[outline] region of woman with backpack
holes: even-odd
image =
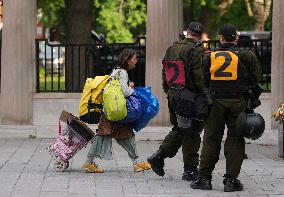
[[[119,122],[114,121],[110,121],[102,114],[100,121],[97,132],[97,136],[94,142],[93,142],[87,155],[86,161],[82,167],[85,172],[99,173],[103,173],[105,171],[97,165],[94,160],[95,158],[104,159],[112,159],[112,138],[114,138],[118,144],[124,148],[127,152],[131,160],[132,160],[134,172],[138,172],[151,169],[149,162],[139,161],[139,156],[137,152],[136,146],[135,135],[132,128],[129,124],[123,124]],[[127,71],[134,68],[137,62],[137,56],[135,51],[131,49],[124,49],[119,55],[117,64],[116,68],[111,72],[111,78],[118,78],[124,95],[126,98],[134,93],[134,83],[129,81],[128,75]]]

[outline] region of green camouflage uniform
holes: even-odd
[[[160,146],[160,150],[161,150],[165,153],[167,157],[174,157],[178,151],[178,149],[182,146],[184,166],[185,169],[195,169],[198,165],[198,161],[199,157],[198,152],[200,145],[201,140],[199,134],[191,135],[185,135],[178,129],[177,125],[177,121],[175,113],[175,108],[177,104],[175,97],[177,90],[173,88],[168,86],[165,79],[165,72],[163,68],[163,88],[165,93],[167,94],[170,117],[171,124],[174,126],[164,140]],[[186,65],[186,87],[192,89],[199,93],[203,91],[204,86],[203,80],[203,76],[201,68],[201,62],[204,51],[202,43],[191,38],[187,38],[183,40],[178,42],[173,45],[174,49],[169,53],[166,54],[167,59],[175,60],[176,59],[182,60]],[[191,74],[188,73],[189,69],[191,69]]]
[[[244,137],[239,135],[234,131],[238,115],[245,110],[246,104],[245,94],[235,93],[237,94],[226,95],[227,91],[219,95],[215,95],[214,103],[210,110],[209,116],[204,130],[203,145],[201,153],[199,171],[199,176],[207,177],[211,178],[215,165],[218,161],[221,147],[221,141],[223,137],[225,125],[228,127],[227,136],[224,147],[224,153],[226,160],[226,175],[236,178],[238,177],[245,154],[245,142]],[[261,75],[261,67],[255,54],[249,50],[240,50],[232,44],[227,43],[222,45],[218,51],[238,51],[239,64],[241,63],[249,76],[254,78],[255,82],[259,82]],[[203,58],[203,66],[204,70],[208,75],[208,80],[209,84],[213,82],[210,79],[210,70],[211,64],[210,53]]]

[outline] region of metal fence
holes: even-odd
[[[37,74],[37,92],[81,92],[83,88],[86,78],[109,74],[116,64],[117,58],[121,51],[126,48],[135,49],[137,52],[138,62],[135,69],[129,71],[129,79],[134,82],[136,86],[145,86],[145,67],[146,55],[145,38],[140,38],[134,43],[104,44],[70,44],[50,43],[45,40],[36,40],[36,52]]]
[[[94,44],[70,44],[50,43],[45,40],[36,40],[37,86],[37,92],[82,92],[85,81],[87,77],[96,77],[94,76],[109,74],[116,63],[117,58],[120,52],[125,48],[131,48],[137,50],[138,62],[135,69],[129,71],[129,79],[134,82],[136,86],[145,86],[145,75],[146,53],[145,38],[140,38],[134,43],[108,44],[104,43]],[[239,40],[239,48],[250,49],[255,52],[261,63],[263,73],[261,83],[266,92],[271,90],[271,39],[259,39],[257,40]],[[219,46],[219,41],[210,41],[208,44],[209,49],[213,50]]]

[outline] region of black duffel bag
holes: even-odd
[[[180,94],[178,99],[177,100],[176,113],[178,125],[179,129],[183,131],[190,131],[190,133],[200,133],[202,130],[205,123],[205,121],[208,115],[208,103],[207,98],[205,94],[197,94],[194,92],[186,88],[184,88]]]

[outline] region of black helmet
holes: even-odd
[[[194,34],[198,36],[199,36],[203,33],[204,29],[204,27],[201,23],[197,22],[191,22],[189,25],[188,30],[189,30]]]
[[[239,131],[245,137],[253,140],[257,139],[262,136],[263,133],[265,129],[265,122],[263,118],[260,114],[256,113],[249,113],[243,112],[241,113],[240,113],[237,119],[236,127],[236,131]]]

